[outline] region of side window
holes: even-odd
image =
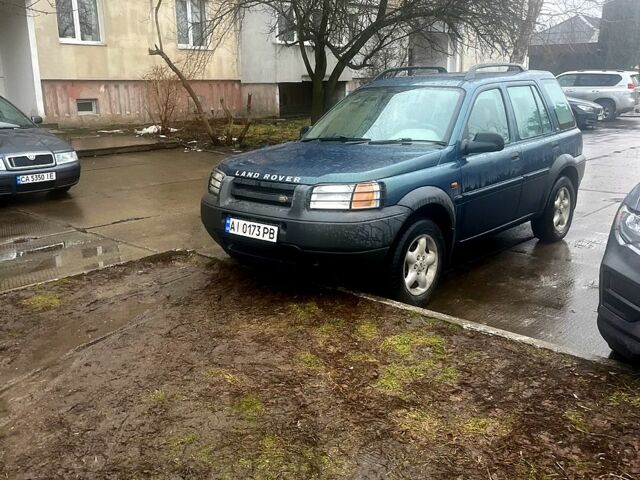
[[[553,79],[542,80],[543,88],[550,99],[553,106],[553,110],[558,122],[560,129],[565,130],[570,129],[575,127],[575,120],[572,112],[565,95],[557,80]]]
[[[526,139],[539,136],[550,131],[549,120],[541,100],[534,97],[534,91],[531,86],[508,87],[509,95],[516,119],[516,123],[520,139]],[[542,111],[538,108],[542,106]]]
[[[537,105],[540,116],[540,120],[542,127],[543,134],[549,133],[553,130],[551,121],[548,113],[543,101],[537,88],[531,87]]]
[[[580,74],[576,81],[575,86],[589,87],[610,86],[614,86],[618,84],[622,79],[621,75],[613,74],[601,74],[598,73],[594,74]]]
[[[562,75],[558,77],[558,81],[562,87],[571,87],[575,85],[577,77],[577,75],[573,74],[569,74],[565,75]]]
[[[474,103],[467,125],[467,137],[473,139],[477,133],[496,133],[501,135],[507,144],[510,139],[507,117],[503,98],[499,89],[492,89],[483,92],[478,95]]]

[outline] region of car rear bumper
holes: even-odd
[[[620,245],[612,234],[601,266],[600,277],[600,304],[598,310],[598,327],[601,333],[612,349],[633,360],[640,360],[640,255],[627,247]]]
[[[49,168],[36,170],[14,170],[0,171],[0,195],[14,195],[19,194],[49,191],[72,186],[78,183],[80,177],[81,169],[79,162],[73,164],[57,166]],[[23,185],[17,185],[16,176],[40,173],[46,173],[49,172],[56,172],[56,180],[49,182],[35,183]]]
[[[334,221],[327,220],[322,221],[263,214],[248,213],[246,208],[233,209],[217,206],[217,197],[207,193],[201,200],[201,216],[203,224],[213,239],[229,253],[249,257],[286,263],[321,262],[333,259],[352,259],[370,261],[375,261],[385,259],[389,249],[405,221],[411,213],[411,209],[396,206],[385,209],[356,212],[344,212],[336,211]],[[237,236],[226,233],[224,227],[227,216],[279,226],[278,240],[276,244]]]

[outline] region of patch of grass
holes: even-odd
[[[455,323],[447,323],[447,329],[453,332],[461,332],[465,329],[460,325]]]
[[[212,451],[211,447],[205,447],[197,448],[193,455],[193,459],[198,462],[204,464],[208,465],[212,465],[213,463]]]
[[[435,362],[431,360],[426,360],[414,365],[402,365],[397,363],[393,363],[387,366],[378,380],[373,386],[385,392],[394,394],[402,392],[406,385],[423,377],[436,366]]]
[[[22,300],[21,305],[26,308],[37,311],[43,311],[52,310],[58,308],[62,304],[61,300],[58,295],[47,293],[45,294],[37,294],[30,297],[26,299]]]
[[[445,343],[443,337],[436,335],[426,335],[416,332],[408,332],[406,333],[390,336],[383,341],[381,345],[382,350],[400,356],[405,357],[410,355],[414,352],[415,348],[426,346],[430,347],[434,353],[443,354],[445,350]]]
[[[62,279],[55,280],[53,283],[53,285],[58,286],[62,286],[67,285],[72,283],[72,280],[69,278],[60,278]]]
[[[250,419],[255,419],[263,413],[264,409],[264,404],[259,398],[254,395],[248,394],[238,399],[233,405],[233,410],[244,417]]]
[[[581,432],[585,433],[589,433],[589,427],[582,413],[574,409],[570,409],[565,411],[563,415],[570,423],[575,429]]]
[[[196,444],[200,439],[199,435],[193,432],[182,434],[171,438],[168,443],[172,449],[183,446]]]
[[[611,406],[619,406],[625,404],[633,407],[640,408],[640,395],[634,395],[624,391],[618,390],[608,397],[608,404]]]
[[[320,314],[321,310],[315,302],[311,301],[309,302],[297,303],[293,303],[289,304],[289,311],[296,319],[300,321],[304,321],[314,317]]]
[[[230,384],[235,385],[240,383],[238,376],[233,374],[227,370],[220,368],[212,367],[207,369],[203,372],[204,376],[208,378],[219,378],[225,381]]]
[[[321,359],[312,353],[307,351],[299,353],[296,357],[296,363],[301,366],[308,369],[316,370],[323,369],[324,365]]]
[[[442,431],[444,427],[442,421],[433,415],[429,413],[419,410],[409,410],[401,413],[396,422],[400,428],[409,432],[413,435],[420,438],[433,439]]]
[[[376,363],[379,361],[375,357],[368,353],[362,352],[350,352],[346,355],[346,359],[351,362],[364,363]]]
[[[167,399],[167,395],[164,391],[159,389],[155,389],[154,391],[144,396],[144,401],[148,403],[157,404],[164,403]]]
[[[356,326],[356,335],[359,339],[364,340],[370,341],[378,337],[379,334],[377,325],[371,321],[366,321]]]
[[[484,417],[472,417],[463,420],[458,423],[456,429],[459,434],[465,436],[502,436],[509,433],[510,429],[507,425],[495,419]]]
[[[244,146],[255,148],[265,145],[273,145],[299,139],[299,132],[301,127],[311,125],[310,118],[303,118],[301,119],[292,119],[272,121],[255,121],[251,126],[248,131],[244,141]],[[242,125],[234,125],[234,134],[237,136],[240,132]]]
[[[443,367],[438,376],[436,380],[442,383],[455,383],[459,380],[460,376],[460,372],[456,368],[452,367]]]

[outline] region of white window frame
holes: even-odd
[[[298,37],[298,33],[297,28],[293,31],[293,41],[288,41],[282,40],[280,37],[281,32],[280,31],[280,12],[275,13],[276,18],[276,22],[275,37],[274,43],[281,45],[290,46],[297,46]],[[305,42],[305,45],[309,43]]]
[[[193,42],[192,13],[191,6],[191,0],[186,0],[186,9],[188,29],[188,34],[189,44],[178,43],[179,34],[178,29],[179,28],[177,14],[177,0],[175,4],[176,37],[178,48],[188,50],[210,50],[210,38],[205,39],[206,41],[204,45],[194,45]],[[204,11],[203,13],[205,25],[207,21],[207,5],[210,0],[204,0]]]
[[[105,36],[102,8],[102,0],[96,0],[98,19],[98,24],[100,32],[100,41],[89,41],[81,39],[80,23],[79,16],[78,0],[71,0],[72,4],[72,12],[74,23],[75,38],[59,38],[60,43],[68,44],[91,45],[106,45],[104,40]]]
[[[80,98],[76,99],[76,109],[78,116],[93,115],[98,115],[99,111],[98,110],[98,99],[94,98]],[[81,111],[77,109],[78,102],[90,102],[92,106],[92,110],[90,111]]]

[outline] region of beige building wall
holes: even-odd
[[[102,42],[97,45],[61,41],[58,37],[58,28],[55,2],[42,2],[42,9],[49,9],[49,14],[39,14],[34,19],[45,111],[46,121],[68,124],[86,124],[147,121],[142,77],[155,65],[164,65],[160,57],[148,55],[148,49],[155,44],[155,30],[151,8],[155,2],[140,0],[102,0],[98,3],[102,13]],[[241,110],[241,104],[237,37],[231,36],[211,53],[206,66],[198,77],[197,92],[207,109],[217,109],[221,97],[234,110]],[[173,61],[181,62],[188,56],[190,50],[178,48],[176,34],[176,22],[175,1],[165,0],[160,14],[164,48]],[[79,115],[76,109],[76,99],[98,99],[98,115]]]

